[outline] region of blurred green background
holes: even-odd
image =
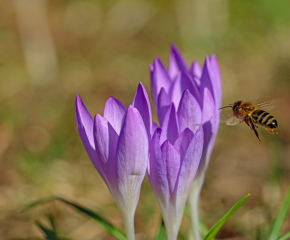
[[[102,113],[105,102],[111,96],[118,98],[127,106],[132,102],[138,83],[142,81],[150,95],[150,79],[148,65],[158,55],[167,66],[171,42],[175,42],[189,63],[196,58],[202,65],[206,55],[215,53],[219,61],[223,82],[223,105],[239,99],[252,101],[280,96],[282,103],[271,112],[279,122],[278,135],[272,135],[260,128],[261,143],[244,123],[234,126],[221,125],[201,196],[201,219],[209,228],[236,202],[248,193],[252,194],[244,205],[229,220],[218,235],[219,239],[260,239],[270,228],[289,183],[290,157],[290,2],[264,0],[250,1],[202,0],[149,1],[143,0],[78,0],[0,0],[0,215],[0,239],[22,239],[43,236],[34,223],[36,219],[47,225],[46,214],[51,213],[55,220],[57,230],[72,239],[113,239],[99,225],[58,202],[42,205],[23,214],[18,211],[29,202],[52,195],[59,195],[95,210],[111,222],[123,229],[121,216],[108,190],[87,156],[76,128],[74,109],[75,97],[79,93],[91,114]],[[161,214],[146,176],[142,187],[140,200],[135,217],[136,229],[136,239],[153,239],[160,223]],[[186,235],[188,227],[188,217],[184,216],[180,234]],[[283,226],[283,232],[290,231],[290,218]]]

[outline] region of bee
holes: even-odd
[[[228,125],[235,125],[239,123],[245,122],[249,126],[251,130],[253,130],[257,138],[261,141],[257,130],[258,126],[265,128],[269,133],[274,134],[279,134],[273,131],[278,127],[277,121],[268,111],[272,110],[281,100],[276,99],[272,100],[266,101],[265,102],[257,104],[256,105],[252,103],[247,101],[239,100],[228,106],[223,107],[218,110],[229,107],[233,108],[231,114],[227,113],[223,113],[222,116],[221,121],[226,123]]]

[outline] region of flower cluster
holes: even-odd
[[[194,61],[189,68],[184,59],[176,46],[172,44],[169,60],[169,65],[168,72],[157,56],[153,65],[150,65],[152,95],[159,121],[162,127],[165,114],[172,102],[178,110],[177,127],[182,131],[187,127],[194,132],[202,123],[204,134],[204,141],[203,152],[196,175],[193,182],[189,197],[189,203],[191,211],[191,218],[195,217],[198,219],[191,219],[192,224],[191,228],[195,233],[195,239],[199,239],[198,201],[200,192],[203,184],[205,174],[209,161],[219,127],[220,113],[217,109],[221,107],[221,78],[218,63],[215,55],[212,55],[210,58],[206,57],[203,70],[197,61]]]
[[[147,171],[151,185],[160,207],[166,227],[168,239],[177,239],[178,232],[181,222],[185,205],[191,186],[196,181],[198,187],[192,190],[198,197],[202,184],[204,175],[218,130],[219,120],[219,114],[217,110],[221,103],[221,81],[218,64],[215,56],[206,59],[203,70],[196,61],[188,68],[177,47],[172,45],[168,72],[159,59],[155,58],[154,64],[150,65],[152,92],[153,99],[160,125],[152,122],[151,108],[147,92],[141,82],[138,87],[133,102],[127,109],[120,101],[112,97],[106,102],[103,116],[97,114],[93,119],[78,95],[76,102],[76,119],[79,133],[89,157],[110,191],[123,216],[127,239],[134,239],[134,216],[140,193],[141,184]]]

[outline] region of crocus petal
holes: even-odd
[[[157,113],[160,125],[162,126],[164,119],[165,116],[171,103],[170,99],[164,88],[162,88],[159,94],[158,98],[157,109]]]
[[[181,93],[183,94],[185,90],[187,90],[188,89],[190,93],[194,96],[197,101],[201,100],[200,99],[200,96],[198,88],[196,83],[195,82],[188,73],[183,72],[181,78]]]
[[[186,128],[180,135],[176,141],[175,140],[174,146],[175,148],[179,153],[182,159],[183,159],[190,143],[194,135],[192,131],[188,128]]]
[[[155,195],[159,202],[164,204],[165,206],[169,201],[170,196],[169,191],[169,187],[167,178],[166,163],[163,159],[161,149],[159,144],[161,135],[161,129],[157,128],[154,134],[150,143],[150,156],[148,170],[148,177],[151,185],[153,189]]]
[[[75,114],[77,125],[78,130],[82,141],[85,148],[92,162],[96,162],[97,156],[95,149],[94,139],[93,132],[93,119],[89,113],[87,109],[83,103],[80,96],[78,95],[77,94],[75,110]]]
[[[193,61],[193,62],[190,68],[190,72],[193,78],[197,84],[199,87],[200,85],[200,79],[202,74],[202,70],[200,65],[198,61]]]
[[[201,78],[201,83],[200,87],[201,97],[203,100],[203,96],[202,94],[204,93],[204,89],[207,88],[210,92],[213,97],[214,101],[215,99],[217,89],[213,89],[212,81],[213,83],[214,79],[214,75],[213,71],[211,67],[211,63],[208,57],[206,57],[205,61]],[[216,103],[215,100],[214,102]]]
[[[181,162],[181,158],[178,152],[174,147],[169,141],[165,141],[162,145],[161,147],[162,157],[166,164],[166,169],[167,177],[166,181],[168,181],[169,192],[169,196],[170,194],[174,203],[175,201],[175,197],[176,197],[174,193],[176,192],[179,174],[179,171]]]
[[[146,170],[148,161],[148,138],[146,129],[142,118],[139,112],[135,107],[129,106],[119,138],[117,146],[116,157],[117,176],[118,186],[122,195],[127,198],[125,202],[129,204],[133,204],[135,206],[126,206],[131,208],[136,207],[139,197],[140,187],[142,182],[145,175]]]
[[[104,112],[103,116],[108,120],[119,136],[125,113],[126,115],[126,107],[117,99],[113,97],[110,97],[107,101],[105,105]]]
[[[165,116],[162,126],[162,131],[160,140],[160,144],[161,144],[166,140],[167,140],[173,144],[178,137],[179,136],[179,132],[178,127],[176,115],[174,104],[171,104]]]
[[[219,108],[221,107],[222,95],[222,87],[221,83],[222,83],[221,79],[221,75],[220,70],[217,59],[215,54],[213,54],[210,59],[213,71],[214,71],[215,78],[213,82],[212,83],[214,89],[216,89],[216,95],[215,97],[217,108]]]
[[[172,83],[172,81],[169,76],[163,64],[157,56],[154,61],[154,65],[150,65],[151,79],[151,83],[152,95],[155,106],[157,108],[158,95],[162,87],[168,92],[170,87]]]
[[[118,138],[118,136],[116,132],[109,122],[103,117],[98,114],[95,116],[94,127],[94,136],[96,148],[96,151],[99,157],[98,160],[94,164],[99,173],[102,177],[108,186],[110,190],[112,186],[116,184],[116,178],[115,155]]]
[[[179,180],[178,184],[177,193],[178,196],[183,196],[186,198],[182,200],[180,197],[180,201],[184,201],[184,203],[185,203],[190,186],[194,178],[199,165],[203,150],[204,136],[202,127],[200,127],[200,128],[194,135],[188,147],[183,160],[182,163],[179,176]]]
[[[191,129],[192,132],[196,132],[197,128],[198,129],[202,122],[201,123],[202,114],[201,109],[198,102],[197,101],[189,91],[190,90],[185,90],[180,102],[177,114],[180,132],[187,128]]]
[[[174,104],[176,109],[178,108],[179,102],[182,95],[181,84],[181,73],[179,73],[176,78],[174,82],[171,86],[168,93],[169,97]]]
[[[168,71],[171,78],[172,79],[174,80],[177,76],[179,72],[183,72],[181,71],[187,72],[188,70],[187,64],[178,48],[175,44],[172,44],[171,46],[171,50],[169,60],[169,67]]]
[[[199,166],[194,181],[200,181],[200,178],[203,178],[206,170],[209,163],[211,152],[212,152],[215,140],[215,137],[213,133],[212,122],[207,121],[203,126],[204,136],[204,144],[202,156],[200,160]]]
[[[151,135],[152,137],[153,135],[159,126],[154,122],[152,121]],[[151,139],[151,138],[150,137],[150,139]]]
[[[212,121],[214,116],[214,112],[216,111],[215,103],[212,95],[208,88],[205,88],[203,91],[203,100],[202,119],[202,123],[204,123],[208,121]]]
[[[180,100],[185,90],[188,89],[193,96],[199,101],[200,97],[196,83],[191,79],[190,75],[184,72],[181,72],[177,77],[174,83],[171,87],[169,93],[170,98],[175,105],[176,108],[178,108]]]
[[[150,103],[148,95],[146,90],[142,83],[140,82],[137,89],[132,105],[137,109],[138,109],[139,113],[140,113],[145,125],[147,132],[148,136],[148,140],[150,138],[151,128],[152,122],[151,124],[152,118],[152,116]]]

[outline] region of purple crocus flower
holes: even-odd
[[[158,57],[155,58],[154,63],[149,66],[151,75],[151,82],[152,94],[155,107],[160,124],[163,124],[165,113],[172,102],[177,109],[182,109],[187,114],[191,116],[184,119],[178,122],[180,129],[185,123],[190,130],[194,132],[199,124],[203,124],[204,136],[204,146],[201,161],[192,185],[188,200],[191,210],[191,228],[193,231],[196,239],[200,239],[198,223],[199,224],[198,214],[199,196],[203,184],[204,178],[219,127],[220,113],[217,109],[221,107],[222,88],[221,90],[221,76],[216,56],[206,57],[203,69],[196,60],[189,68],[187,64],[176,46],[172,44],[169,62],[169,66],[168,71]],[[191,99],[195,99],[194,103],[188,107],[182,107],[185,101],[182,97],[187,90],[191,95]],[[201,119],[196,118],[196,112],[201,111]]]
[[[155,132],[150,143],[150,159],[147,172],[152,187],[161,209],[166,228],[168,240],[176,240],[180,226],[186,201],[188,196],[189,190],[199,165],[202,153],[204,137],[202,127],[198,126],[196,131],[193,132],[189,127],[192,123],[190,119],[192,115],[186,110],[191,108],[196,102],[189,91],[185,91],[182,98],[182,102],[176,114],[174,103],[171,104],[165,113],[162,126],[162,131],[159,127]],[[201,117],[200,109],[196,117],[199,122]],[[190,121],[190,124],[185,123]]]
[[[112,97],[109,98],[106,103],[103,116],[97,114],[94,119],[91,116],[82,101],[78,94],[76,101],[76,120],[79,133],[85,148],[92,162],[109,189],[121,212],[124,222],[127,239],[134,239],[134,216],[140,193],[141,184],[144,178],[148,164],[149,142],[152,125],[151,109],[148,95],[143,85],[140,82],[133,102],[128,109],[118,100]]]

